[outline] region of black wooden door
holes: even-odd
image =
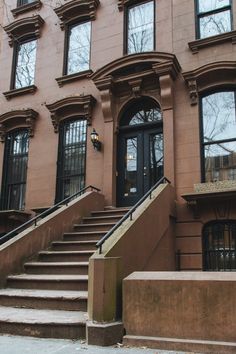
[[[118,154],[117,165],[117,205],[122,206],[127,206],[134,205],[163,175],[163,135],[161,129],[154,129],[138,130],[119,133],[117,156]]]

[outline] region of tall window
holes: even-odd
[[[13,74],[12,84],[12,88],[16,89],[29,86],[34,84],[35,71],[36,55],[37,41],[35,40],[25,42],[16,44],[15,53],[15,66]]]
[[[66,57],[66,63],[65,74],[71,74],[84,71],[89,70],[90,66],[90,52],[91,30],[91,22],[85,22],[85,23],[69,26],[68,31],[68,41]]]
[[[85,173],[86,151],[86,144],[87,124],[87,120],[75,120],[65,122],[60,125],[59,138],[58,161],[57,181],[56,202],[64,199],[67,197],[72,195],[84,187],[85,183]]]
[[[150,1],[138,5],[127,8],[127,37],[126,50],[128,54],[136,53],[154,50],[154,2]]]
[[[197,34],[198,38],[204,38],[223,33],[228,32],[232,30],[231,11],[231,0],[197,0],[197,10],[198,24],[197,29],[198,33]]]
[[[236,98],[236,91],[226,91],[224,92],[217,92],[202,98],[202,128],[203,132],[202,140],[202,144],[204,180],[207,182],[222,180],[236,179],[236,104],[235,106]]]
[[[29,138],[27,129],[18,131],[10,132],[6,137],[5,147],[4,162],[3,174],[2,193],[2,209],[24,209],[25,203],[25,196],[26,184],[27,172],[28,154]]]
[[[36,0],[18,0],[17,2],[17,6],[20,6],[34,2]]]
[[[203,269],[207,271],[236,271],[236,221],[229,221],[219,221],[211,222],[206,225],[203,230]]]

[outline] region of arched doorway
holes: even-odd
[[[117,205],[122,206],[129,206],[135,204],[163,175],[163,134],[162,113],[158,104],[153,100],[147,97],[134,100],[124,109],[120,120],[117,150]]]
[[[236,220],[230,220],[226,221],[213,221],[205,225],[203,229],[203,270],[210,271],[236,271]]]

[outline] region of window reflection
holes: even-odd
[[[143,52],[148,51],[152,51],[154,48],[154,5],[153,1],[152,1],[139,5],[138,5],[128,9],[128,25],[127,48],[127,53],[129,54]]]
[[[235,180],[236,176],[236,124],[235,101],[235,92],[220,92],[207,96],[202,99],[203,129],[203,140],[205,164],[205,180],[208,182],[226,180]]]
[[[164,157],[163,146],[163,134],[151,134],[149,138],[150,144],[150,165],[149,163],[150,169],[150,174],[149,172],[150,180],[150,184],[151,186],[155,184],[163,175],[163,161]]]
[[[198,15],[199,37],[204,38],[223,33],[231,31],[232,27],[231,22],[231,7],[230,0],[198,0]]]
[[[124,196],[130,196],[134,194],[136,194],[137,190],[137,137],[132,138],[126,139],[126,151],[125,172],[125,183]]]
[[[29,42],[23,43],[18,45],[17,60],[15,74],[15,88],[18,89],[16,88],[26,87],[34,84],[35,70],[36,54],[37,42],[38,41],[34,40]]]
[[[88,22],[71,27],[69,31],[69,43],[68,47],[67,70],[67,74],[71,74],[77,72],[88,70],[90,65],[90,50],[91,28],[91,22]]]

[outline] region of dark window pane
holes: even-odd
[[[236,163],[236,140],[235,142],[206,145],[204,149],[205,161],[205,176],[206,182],[210,182],[220,180],[224,180],[235,179]]]
[[[87,22],[70,28],[69,37],[68,57],[67,68],[67,74],[71,74],[77,72],[88,70],[90,65],[90,50],[91,28],[91,22]]]
[[[223,33],[231,31],[231,17],[230,10],[226,10],[218,13],[216,13],[206,16],[200,18],[200,24],[199,22],[200,30],[200,38],[204,38]]]
[[[131,119],[129,123],[129,125],[136,125],[150,122],[154,122],[161,121],[162,119],[162,117],[161,110],[157,108],[152,108],[154,109],[146,110],[142,110],[136,113]]]
[[[16,69],[15,74],[15,88],[17,88],[26,87],[31,85],[34,84],[35,71],[36,53],[37,41],[35,40],[33,41],[32,41],[20,44],[18,48],[17,59]]]
[[[202,99],[203,126],[204,132],[204,142],[207,143],[213,142],[219,140],[231,139],[236,137],[236,124],[235,101],[235,96],[234,92],[219,92],[211,95],[207,96]]]
[[[230,5],[230,0],[198,0],[199,12],[206,12],[222,8],[222,7]]]
[[[133,138],[126,139],[126,150],[125,171],[125,184],[124,195],[125,197],[130,196],[131,196],[137,193],[137,137],[133,137]]]
[[[150,177],[150,184],[151,186],[155,184],[163,175],[163,161],[164,157],[163,146],[163,134],[151,134],[149,138],[150,148],[150,164],[149,162],[150,169],[149,173]]]
[[[203,256],[204,270],[213,271],[236,271],[236,252],[235,248],[236,244],[236,221],[229,221],[227,222],[217,222],[211,223],[205,226],[203,230]]]
[[[24,209],[25,201],[25,194],[27,173],[28,155],[28,151],[29,139],[27,130],[18,132],[9,133],[6,138],[5,153],[5,157],[4,170],[5,180],[3,184],[3,188],[2,195],[5,196],[2,206],[3,206],[3,209]]]
[[[128,9],[128,31],[127,46],[127,50],[128,54],[143,52],[148,51],[152,51],[154,48],[154,5],[153,1],[151,1]]]
[[[87,120],[78,120],[64,123],[61,130],[60,135],[60,141],[62,145],[59,148],[58,175],[57,196],[57,201],[61,200],[77,192],[84,187],[85,183],[85,168],[86,148]]]

